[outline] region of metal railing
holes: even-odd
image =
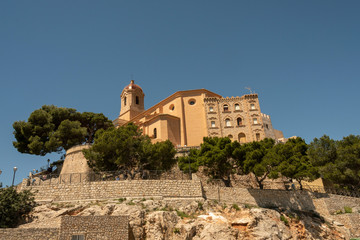
[[[27,186],[45,185],[68,184],[75,183],[88,182],[111,181],[137,180],[187,180],[191,179],[191,175],[178,171],[174,172],[170,171],[154,170],[145,170],[143,171],[111,171],[91,173],[79,173],[57,174],[51,174],[35,175],[30,179],[28,179]]]

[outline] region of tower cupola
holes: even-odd
[[[134,80],[131,80],[130,84],[127,85],[123,90],[121,94],[121,102],[120,119],[127,120],[129,121],[132,118],[144,111],[144,94],[142,88],[138,85],[134,83]]]

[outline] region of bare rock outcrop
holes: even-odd
[[[327,222],[319,216],[310,213],[285,211],[237,205],[227,206],[223,203],[219,203],[212,201],[199,201],[187,202],[176,207],[170,207],[169,203],[161,200],[145,199],[120,199],[115,201],[72,203],[50,203],[37,206],[32,213],[32,219],[27,223],[20,226],[22,228],[34,228],[60,227],[60,217],[64,215],[81,216],[95,215],[100,216],[112,216],[125,215],[129,216],[129,225],[133,239],[162,240],[172,239],[177,240],[198,240],[227,239],[231,240],[242,239],[253,239],[257,240],[270,239],[345,239],[349,238],[348,232],[345,227]]]

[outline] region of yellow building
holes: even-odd
[[[169,139],[176,146],[198,146],[202,143],[203,137],[209,136],[214,137],[228,137],[241,143],[256,141],[266,138],[272,138],[279,141],[283,140],[283,135],[281,131],[273,129],[270,117],[271,116],[261,113],[257,94],[247,94],[240,97],[225,98],[213,92],[203,89],[179,91],[175,93],[146,110],[144,108],[144,93],[141,87],[136,85],[132,79],[130,84],[125,87],[121,94],[121,108],[119,117],[113,121],[116,126],[120,126],[132,121],[141,128],[144,134],[150,136],[153,142],[162,141]]]

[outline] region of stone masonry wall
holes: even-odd
[[[50,240],[59,240],[59,229],[57,228],[27,228],[29,229],[23,228],[7,228],[5,229],[0,229],[0,240],[20,240],[18,239],[27,240],[45,240],[43,239]]]
[[[279,207],[305,211],[315,210],[315,207],[313,203],[311,193],[304,191],[294,191],[272,190],[248,189],[244,188],[207,186],[204,186],[205,196],[209,199],[230,203],[230,204],[235,203],[248,204],[263,207]]]
[[[65,184],[30,186],[22,186],[22,190],[31,189],[35,194],[36,201],[52,200],[57,201],[86,200],[93,199],[107,199],[127,197],[141,198],[146,197],[187,198],[197,198],[202,197],[201,185],[200,181],[186,180],[134,180],[128,181],[123,181],[86,182],[81,183]]]
[[[72,235],[83,235],[84,239],[91,240],[96,240],[100,239],[105,240],[111,240],[118,239],[125,240],[129,239],[129,233],[128,216],[63,216],[61,220],[60,235],[60,240],[71,240]]]

